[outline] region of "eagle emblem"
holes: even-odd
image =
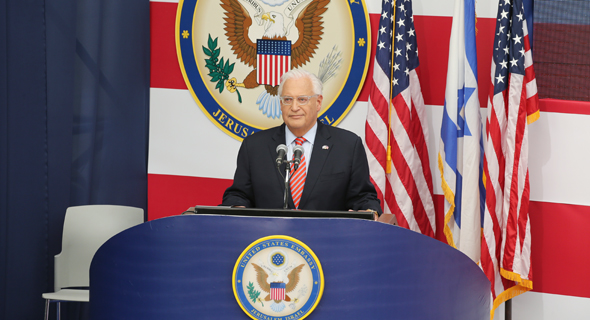
[[[265,90],[261,93],[256,102],[264,115],[274,118],[279,118],[281,114],[280,105],[280,98],[277,93],[278,81],[281,75],[289,70],[303,66],[314,56],[323,35],[323,26],[322,15],[327,11],[326,7],[330,0],[313,0],[303,8],[296,17],[291,19],[291,23],[286,24],[285,17],[280,12],[270,11],[261,15],[260,19],[264,32],[260,40],[266,44],[281,42],[286,42],[290,44],[290,58],[285,62],[290,64],[282,68],[278,65],[271,65],[267,73],[273,74],[273,81],[263,83]],[[246,8],[237,0],[221,0],[221,5],[225,10],[225,34],[234,53],[241,62],[253,69],[241,82],[237,82],[235,78],[230,79],[227,83],[228,90],[234,90],[240,87],[247,89],[255,88],[261,85],[260,68],[267,66],[261,63],[256,52],[261,42],[250,38],[250,29],[253,25],[253,20]],[[297,34],[291,45],[287,38],[294,24],[297,29]]]
[[[328,125],[337,125],[350,110],[361,90],[370,63],[370,24],[365,2],[320,0],[180,0],[177,13],[176,40],[179,65],[188,89],[203,112],[217,127],[239,140],[259,131],[282,124],[278,85],[282,74],[296,68],[302,68],[317,75],[323,85],[323,103],[317,119]]]
[[[234,268],[232,284],[234,293],[237,301],[245,313],[254,319],[303,319],[314,310],[321,298],[324,286],[324,278],[321,264],[311,249],[297,239],[282,235],[276,235],[258,239],[245,249],[238,259]]]
[[[294,291],[299,281],[299,275],[305,264],[301,264],[290,271],[287,277],[288,279],[287,284],[281,281],[275,282],[268,282],[269,275],[263,268],[253,262],[252,265],[256,271],[256,279],[259,286],[263,291],[268,293],[264,299],[264,301],[269,301],[273,300],[274,302],[270,307],[276,312],[281,312],[285,307],[283,301],[291,302],[291,299],[287,293]]]

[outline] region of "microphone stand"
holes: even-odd
[[[288,205],[289,184],[290,176],[290,161],[285,161],[282,163],[286,163],[285,174],[284,196],[284,204],[283,209],[287,209]]]
[[[286,165],[284,179],[285,177],[284,188],[284,202],[283,209],[287,209],[288,205],[288,197],[290,189],[290,184],[289,184],[291,176],[290,174],[291,168],[290,164],[294,163],[294,159],[290,161],[285,159],[286,160],[282,160],[281,164],[284,164]],[[299,165],[295,162],[293,170],[294,172],[298,169]],[[280,169],[280,164],[276,166],[279,172],[282,177],[283,175]]]

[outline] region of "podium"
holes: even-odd
[[[323,272],[323,292],[315,308],[306,315],[306,319],[489,319],[490,301],[490,283],[478,266],[462,253],[441,242],[400,227],[368,220],[344,218],[302,218],[195,214],[169,217],[147,222],[124,231],[107,241],[96,253],[90,268],[90,316],[92,320],[137,319],[255,319],[238,302],[233,288],[238,259],[244,256],[245,250],[258,240],[271,236],[288,236],[304,244],[315,254]],[[260,319],[289,319],[287,316]]]

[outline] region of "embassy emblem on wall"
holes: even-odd
[[[324,286],[324,278],[322,268],[318,259],[311,249],[302,242],[292,237],[281,235],[275,235],[256,240],[244,250],[238,259],[234,268],[232,282],[234,294],[238,303],[245,313],[254,319],[302,319],[306,317],[315,309],[321,298]]]
[[[280,106],[280,99],[277,93],[280,76],[291,69],[302,68],[317,75],[324,85],[324,101],[318,117],[325,124],[336,125],[344,118],[356,100],[364,82],[369,63],[370,47],[370,25],[365,0],[180,0],[176,21],[176,43],[179,62],[185,81],[195,100],[202,110],[213,123],[229,135],[240,140],[257,131],[283,124]]]

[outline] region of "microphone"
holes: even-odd
[[[287,146],[285,144],[281,144],[277,146],[276,151],[278,154],[278,155],[275,161],[278,168],[283,162],[283,160],[288,150]]]
[[[299,145],[297,145],[293,148],[294,158],[293,162],[294,164],[294,171],[296,171],[300,164],[302,155],[303,155],[304,151],[303,147]]]

